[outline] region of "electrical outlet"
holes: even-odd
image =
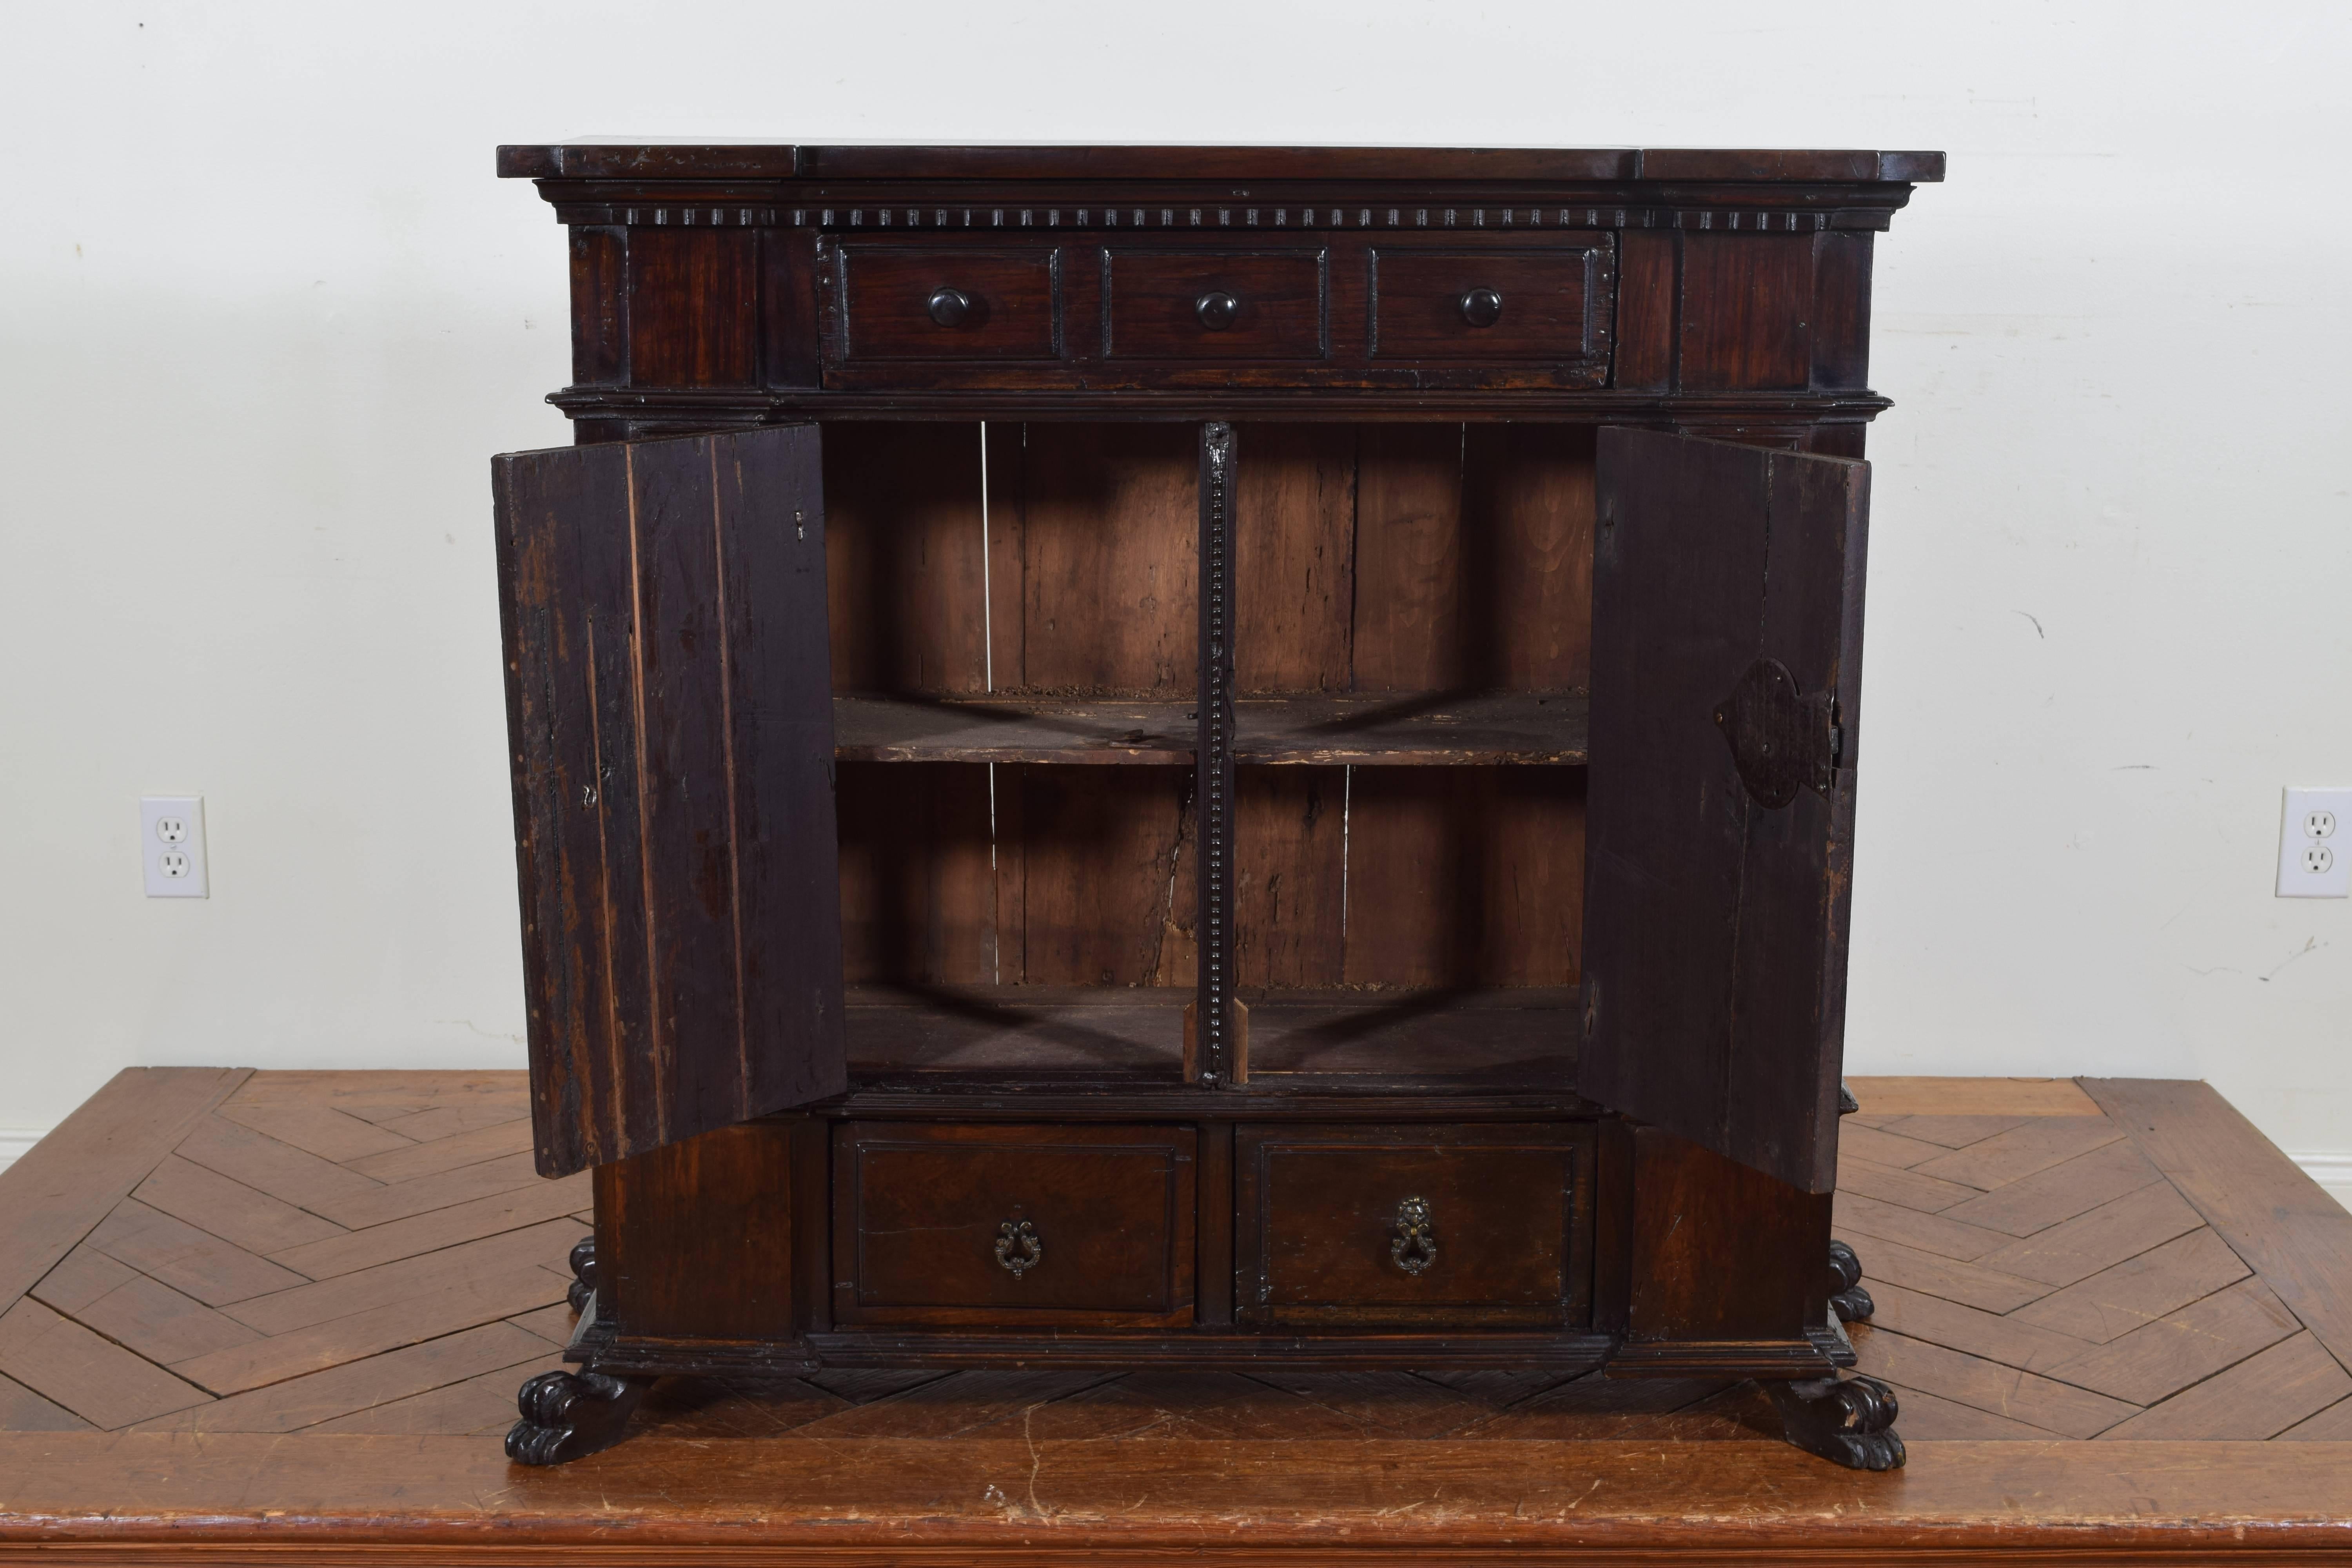
[[[2290,788],[2285,789],[2276,896],[2286,898],[2352,898],[2352,862],[2346,854],[2351,837],[2339,825],[2352,817],[2352,788]]]
[[[208,886],[202,796],[143,796],[141,800],[141,843],[146,895],[151,898],[208,898]]]

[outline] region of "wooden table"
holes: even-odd
[[[563,1260],[589,1202],[583,1184],[533,1175],[521,1074],[127,1071],[0,1179],[0,1561],[294,1560],[940,1563],[1160,1560],[1178,1552],[1233,1563],[1408,1554],[1418,1564],[1560,1556],[1603,1563],[2216,1561],[2352,1561],[2352,1220],[2204,1085],[2140,1080],[1861,1079],[1843,1138],[1838,1232],[1860,1250],[1878,1313],[1856,1336],[1863,1368],[1899,1388],[1910,1467],[1882,1476],[1842,1470],[1784,1447],[1753,1386],[1518,1374],[848,1373],[769,1385],[665,1384],[622,1447],[552,1471],[509,1467],[498,1447],[521,1379],[555,1364],[570,1325]]]

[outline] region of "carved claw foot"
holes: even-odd
[[[518,1405],[522,1418],[509,1431],[504,1447],[509,1458],[522,1464],[542,1466],[564,1463],[617,1443],[653,1380],[646,1377],[619,1377],[592,1371],[544,1373],[525,1381],[519,1393]]]
[[[1787,1441],[1802,1449],[1847,1468],[1876,1471],[1902,1468],[1906,1461],[1905,1445],[1892,1428],[1900,1410],[1893,1390],[1874,1379],[1858,1376],[1845,1379],[1769,1383],[1764,1385],[1782,1415]]]
[[[1862,1272],[1858,1257],[1851,1247],[1842,1241],[1832,1240],[1829,1247],[1830,1291],[1829,1304],[1841,1321],[1867,1321],[1874,1311],[1874,1304],[1869,1293],[1860,1283]]]
[[[569,1305],[574,1313],[584,1312],[596,1283],[595,1243],[593,1237],[578,1242],[569,1253],[569,1266],[575,1278],[567,1293]]]

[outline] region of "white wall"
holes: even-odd
[[[0,1129],[46,1126],[124,1064],[520,1065],[520,991],[485,458],[568,437],[541,395],[568,377],[561,233],[530,186],[491,178],[493,143],[594,131],[777,137],[1849,146],[1948,149],[1951,183],[1924,189],[1881,242],[1874,383],[1899,405],[1877,425],[1867,750],[1849,1055],[1853,1071],[2206,1076],[2290,1150],[2352,1152],[2352,904],[2275,901],[2271,876],[2283,783],[2352,783],[2352,574],[2339,379],[2348,352],[2344,7],[2090,5],[1285,3],[1153,5],[408,4],[396,7],[81,2],[0,12],[0,121],[8,169],[0,254]],[[215,897],[199,904],[141,897],[134,798],[167,790],[207,796]]]

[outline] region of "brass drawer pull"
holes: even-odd
[[[927,303],[929,317],[940,326],[952,328],[963,324],[971,315],[972,303],[971,297],[961,289],[942,286],[930,295]]]
[[[1042,1242],[1028,1220],[1016,1222],[1009,1220],[1001,1224],[998,1237],[994,1244],[994,1256],[999,1265],[1018,1279],[1042,1260]]]
[[[1437,1257],[1437,1246],[1432,1225],[1430,1207],[1425,1200],[1416,1196],[1404,1199],[1398,1209],[1390,1247],[1393,1262],[1407,1274],[1417,1276],[1433,1265]]]

